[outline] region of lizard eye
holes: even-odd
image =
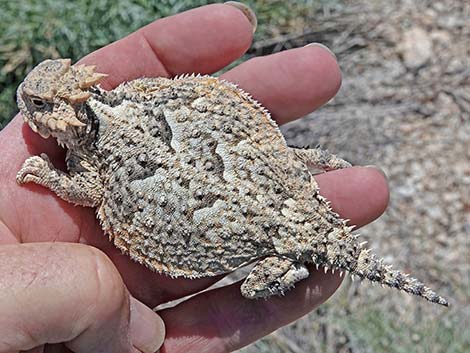
[[[31,102],[38,108],[42,108],[44,107],[46,103],[42,100],[38,98],[31,98]]]

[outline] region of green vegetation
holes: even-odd
[[[73,1],[55,0],[32,0],[16,1],[0,0],[2,11],[0,25],[0,128],[6,124],[16,111],[16,105],[14,101],[14,94],[17,86],[28,71],[38,63],[46,58],[69,57],[75,60],[111,42],[116,40],[157,19],[217,1],[191,0],[77,0]],[[257,1],[244,1],[257,12],[259,23],[256,39],[268,38],[277,34],[289,32],[292,23],[309,17],[323,1],[317,0],[297,0],[288,2],[273,0],[259,0]]]
[[[377,308],[368,310],[365,308],[355,313],[341,323],[345,331],[349,331],[352,345],[356,347],[356,351],[365,351],[395,353],[438,353],[442,352],[451,353],[461,353],[468,352],[470,341],[466,334],[465,329],[460,326],[453,315],[445,315],[445,317],[438,317],[435,321],[419,322],[417,318],[413,319],[417,322],[407,322],[402,318],[398,318],[391,314]]]

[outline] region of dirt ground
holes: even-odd
[[[303,42],[320,41],[328,45],[337,55],[343,71],[343,85],[337,97],[325,107],[302,120],[284,126],[282,130],[290,144],[302,146],[319,144],[357,165],[376,165],[383,169],[389,178],[391,197],[390,207],[380,219],[360,230],[377,254],[385,256],[385,260],[421,279],[450,301],[450,309],[438,307],[413,297],[366,283],[346,282],[332,300],[314,312],[293,324],[242,350],[243,353],[266,352],[470,352],[470,306],[469,302],[470,248],[470,2],[462,0],[424,1],[361,1],[349,1],[344,6],[316,18],[302,36],[286,37],[284,42],[258,43],[255,49],[260,50],[267,46],[298,46]]]

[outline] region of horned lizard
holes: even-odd
[[[447,301],[418,281],[386,265],[360,242],[350,226],[331,209],[327,200],[319,194],[319,188],[313,176],[313,168],[328,170],[351,167],[349,163],[323,150],[289,148],[268,111],[237,86],[210,76],[188,75],[172,78],[143,78],[124,83],[109,92],[100,88],[99,82],[106,75],[94,72],[94,66],[72,65],[69,59],[43,61],[27,75],[17,92],[18,106],[31,129],[45,138],[52,136],[67,149],[66,162],[68,173],[56,169],[45,154],[28,158],[17,175],[17,182],[21,184],[32,182],[48,188],[65,200],[77,205],[95,207],[103,229],[117,247],[136,261],[155,271],[175,277],[195,278],[225,274],[249,263],[258,261],[241,286],[241,293],[247,298],[257,298],[283,294],[297,282],[309,276],[308,263],[364,278],[420,296],[432,302],[447,306]]]

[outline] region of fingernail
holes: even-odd
[[[387,179],[387,175],[386,174],[380,167],[373,165],[368,165],[364,167],[367,168],[371,168],[376,170],[381,173],[384,177],[385,178]]]
[[[337,58],[335,54],[329,48],[323,44],[319,43],[311,43],[304,46],[307,47],[314,46],[319,47],[325,49],[336,61],[337,59]]]
[[[156,353],[162,345],[165,337],[165,328],[163,320],[154,312],[148,307],[134,298],[131,297],[130,308],[130,335],[131,341],[134,347],[143,353]]]
[[[238,9],[243,12],[243,13],[249,21],[252,26],[253,30],[253,34],[256,30],[257,26],[257,20],[256,16],[254,12],[250,7],[245,4],[239,2],[233,1],[228,1],[223,4],[228,5],[234,7]]]

